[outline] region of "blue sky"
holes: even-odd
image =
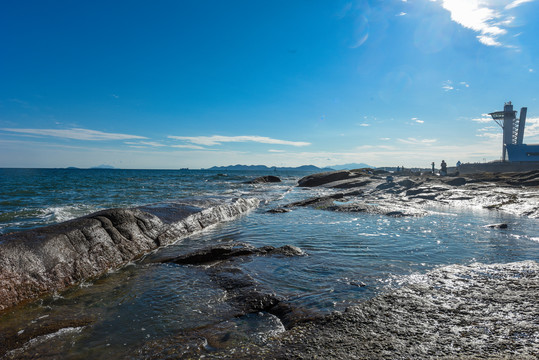
[[[4,2],[0,9],[0,167],[88,167],[106,164],[121,168],[203,168],[215,165],[262,164],[270,166],[329,165],[362,162],[377,166],[429,167],[431,162],[484,162],[501,158],[501,129],[484,114],[503,109],[504,102],[513,101],[516,110],[528,106],[528,119],[524,143],[539,143],[539,53],[538,0],[503,1],[499,0],[273,1],[198,0],[168,1],[20,1]]]

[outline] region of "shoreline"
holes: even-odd
[[[533,336],[538,330],[533,315],[539,313],[537,305],[531,300],[539,290],[539,264],[535,261],[495,264],[448,265],[426,272],[417,283],[412,279],[398,289],[389,289],[369,300],[362,301],[341,312],[335,311],[327,315],[315,314],[294,306],[268,288],[264,289],[246,273],[240,272],[230,264],[240,263],[250,256],[302,256],[302,249],[287,246],[276,249],[268,246],[253,248],[241,243],[231,243],[225,246],[206,248],[169,261],[200,267],[214,283],[231,297],[226,301],[233,317],[263,314],[282,324],[282,330],[266,338],[263,343],[248,341],[232,347],[223,345],[213,332],[220,324],[187,330],[173,337],[142,343],[133,358],[158,359],[182,351],[185,343],[193,345],[186,355],[193,357],[246,359],[251,358],[274,359],[329,358],[333,359],[362,358],[443,358],[458,357],[489,358],[515,356],[526,359],[539,350],[539,339]],[[492,211],[502,211],[535,219],[539,218],[539,171],[515,174],[482,174],[442,177],[433,175],[395,174],[365,169],[308,175],[300,179],[297,186],[304,189],[301,200],[268,209],[268,216],[274,216],[303,207],[324,211],[355,213],[361,212],[391,217],[419,217],[428,215],[432,206],[474,207]],[[30,244],[30,236],[48,236],[56,251],[74,240],[74,236],[64,234],[77,230],[87,233],[82,241],[88,243],[93,238],[89,233],[102,233],[113,247],[125,247],[128,242],[138,237],[156,245],[139,253],[123,248],[131,255],[122,262],[135,260],[145,253],[167,244],[168,239],[186,236],[185,229],[196,231],[239,214],[256,206],[251,204],[237,211],[218,202],[193,207],[194,204],[144,206],[137,209],[110,209],[56,225],[15,233]],[[11,350],[20,347],[23,340],[59,331],[65,327],[80,328],[97,321],[89,318],[56,324],[51,317],[46,328],[27,332],[22,335],[13,332]],[[47,245],[35,242],[26,252],[47,254]],[[56,290],[60,291],[72,285],[70,274]],[[0,266],[9,257],[0,243]],[[93,255],[95,260],[108,250],[102,249]],[[516,317],[504,316],[507,306]],[[100,222],[89,227],[83,224],[96,219]],[[503,224],[487,224],[498,229],[503,232]],[[50,276],[46,270],[32,277]],[[254,186],[272,186],[253,181]],[[140,234],[133,230],[134,223]],[[325,195],[319,197],[320,188]]]

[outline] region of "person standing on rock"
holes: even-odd
[[[432,168],[432,174],[435,174],[435,164],[434,160],[431,164]]]
[[[446,160],[442,160],[441,164],[440,175],[444,176],[447,175],[447,165],[445,161]]]

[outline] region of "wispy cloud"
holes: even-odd
[[[423,145],[432,144],[438,141],[436,140],[438,139],[418,139],[410,137],[406,139],[397,139],[399,142],[408,144]]]
[[[539,117],[531,117],[526,119],[526,125],[524,134],[525,138],[529,139],[530,138],[539,138]]]
[[[463,81],[461,81],[456,84],[452,83],[454,82],[450,80],[447,80],[442,83],[442,89],[444,89],[446,91],[453,91],[451,90],[459,91],[463,90],[470,87],[470,86],[467,82]]]
[[[359,126],[364,127],[368,127],[371,125],[367,123],[362,123],[360,124],[359,125]]]
[[[512,9],[521,5],[522,4],[534,1],[535,0],[516,0],[505,6],[505,9]]]
[[[139,139],[146,139],[146,137],[134,135],[115,133],[108,133],[100,131],[80,128],[64,129],[28,129],[6,128],[0,128],[1,131],[14,132],[20,134],[27,134],[41,136],[47,136],[79,140],[96,141],[116,140]]]
[[[482,113],[481,118],[473,118],[472,121],[482,123],[489,123],[493,121],[492,117],[488,114],[483,114]]]
[[[163,144],[162,143],[149,141],[140,141],[138,142],[125,142],[125,144],[137,146],[142,146],[159,147],[164,147],[168,146]]]
[[[419,124],[423,124],[424,122],[424,121],[414,117],[415,118],[411,118],[412,121]]]
[[[227,136],[215,135],[213,136],[200,136],[196,137],[176,136],[168,136],[168,138],[178,140],[186,141],[194,144],[208,146],[221,145],[222,143],[233,142],[252,142],[268,144],[273,144],[294,146],[298,147],[311,145],[307,142],[300,142],[283,140],[275,139],[267,137],[259,136]]]
[[[444,81],[442,85],[443,85],[442,88],[443,89],[446,91],[449,91],[454,90],[454,87],[452,86],[452,82],[449,80],[445,81]]]
[[[267,151],[270,151],[268,152],[277,153],[283,153],[286,151],[284,150],[271,149]]]
[[[172,145],[170,146],[174,148],[187,149],[202,150],[207,149],[201,146],[195,145],[178,144],[176,145]]]
[[[455,22],[478,33],[477,38],[483,44],[489,46],[503,46],[500,37],[508,33],[506,28],[512,24],[515,20],[514,16],[510,15],[507,11],[515,8],[525,3],[533,1],[534,0],[516,0],[505,6],[498,0],[442,0],[442,7],[451,13],[451,19]]]
[[[405,12],[401,12],[395,16],[404,16],[408,14]]]

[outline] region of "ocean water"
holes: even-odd
[[[107,208],[137,206],[177,199],[208,196],[255,197],[263,200],[258,208],[232,221],[217,225],[183,239],[103,277],[86,282],[67,291],[0,315],[0,328],[25,332],[28,325],[43,322],[62,323],[74,319],[88,319],[87,325],[68,325],[51,334],[41,335],[8,354],[8,358],[23,358],[39,353],[54,358],[130,358],[139,353],[141,348],[174,341],[190,346],[188,341],[178,336],[192,329],[206,329],[204,335],[212,345],[204,350],[210,352],[215,344],[226,346],[248,342],[263,342],[265,337],[284,329],[274,316],[262,313],[236,318],[225,300],[225,291],[214,286],[205,267],[160,264],[157,260],[219,243],[242,242],[257,246],[291,244],[299,247],[308,255],[299,257],[250,257],[236,266],[259,284],[296,305],[316,313],[328,313],[371,298],[380,292],[397,287],[434,269],[449,265],[466,265],[474,263],[499,264],[528,260],[539,261],[539,221],[471,206],[464,208],[444,206],[426,208],[427,216],[398,218],[362,213],[339,213],[309,208],[299,208],[287,213],[273,214],[266,211],[307,197],[323,195],[332,190],[296,188],[295,183],[307,173],[272,173],[284,181],[276,184],[244,184],[248,180],[268,173],[238,172],[142,170],[0,169],[0,234],[56,223]],[[506,222],[509,229],[492,229],[484,225]]]

